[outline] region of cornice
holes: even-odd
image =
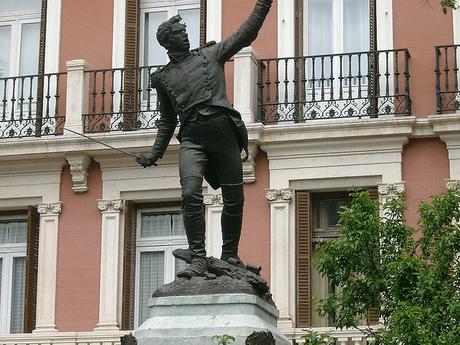
[[[97,201],[98,209],[102,212],[121,212],[123,205],[123,200],[119,199],[109,200],[103,200],[101,199]]]

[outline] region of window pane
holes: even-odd
[[[24,221],[14,221],[9,223],[8,239],[8,243],[26,243],[27,241],[27,223]]]
[[[166,10],[159,12],[154,12],[146,13],[145,17],[144,40],[144,65],[163,65],[167,63],[167,54],[165,49],[161,47],[156,38],[156,33],[159,25],[168,19]]]
[[[344,38],[344,52],[351,52],[368,51],[370,47],[369,46],[369,5],[368,0],[346,0],[344,3],[344,16],[343,14],[344,26],[343,32]]]
[[[2,278],[3,264],[3,260],[4,259],[0,258],[0,307],[1,309],[2,302],[1,298],[2,294]]]
[[[160,215],[144,214],[143,213],[141,223],[141,237],[149,237],[170,236],[171,234],[171,215],[167,214]]]
[[[183,215],[181,214],[173,214],[172,217],[172,235],[175,236],[185,236],[185,230],[183,220]]]
[[[0,223],[0,244],[4,244],[8,243],[8,231],[9,227],[8,223]]]
[[[3,47],[0,50],[0,78],[4,77],[9,75],[10,55],[11,37],[11,26],[0,26],[0,47]],[[0,93],[0,98],[3,98],[3,92]],[[4,85],[0,85],[1,89]]]
[[[308,16],[306,16],[308,21],[305,25],[308,25],[308,55],[330,54],[333,50],[332,45],[333,44],[332,39],[332,0],[306,0],[306,8],[308,8]]]
[[[139,312],[139,326],[149,317],[148,301],[152,294],[160,285],[164,284],[164,252],[143,252],[140,257],[139,288],[138,292],[139,300],[139,304],[138,308]]]
[[[41,0],[19,0],[21,1],[15,0],[1,0],[0,3],[0,12],[5,12],[28,11],[39,11],[40,9],[41,4]]]
[[[191,48],[199,47],[200,43],[200,12],[199,7],[195,9],[189,9],[179,10],[178,13],[182,18],[182,22],[186,24]]]
[[[25,257],[18,257],[13,259],[13,272],[12,291],[11,312],[11,316],[10,333],[23,333],[24,309],[25,287]]]
[[[38,73],[39,47],[39,33],[40,27],[39,23],[32,23],[28,24],[22,24],[21,44],[20,65],[20,75],[29,75]]]

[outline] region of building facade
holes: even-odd
[[[133,158],[73,133],[80,133],[131,153],[148,152],[155,139],[159,113],[155,90],[149,88],[149,75],[168,60],[155,38],[156,27],[164,20],[179,13],[186,23],[193,48],[229,36],[248,15],[256,1],[236,0],[4,0],[0,1],[0,253],[0,344],[119,343],[119,337],[138,326],[147,316],[146,301],[157,286],[171,281],[183,265],[173,259],[172,250],[187,246],[181,216],[177,139],[173,139],[159,166],[143,170]],[[279,327],[291,340],[300,337],[308,329],[327,330],[331,321],[317,315],[315,302],[334,289],[310,262],[317,243],[335,237],[339,233],[337,208],[350,202],[346,191],[353,187],[365,188],[382,202],[396,192],[406,192],[408,225],[417,226],[417,204],[445,191],[448,185],[458,186],[460,179],[460,104],[457,48],[460,43],[460,10],[443,13],[437,1],[426,4],[417,0],[275,0],[270,14],[253,45],[242,50],[226,65],[227,95],[246,123],[250,141],[250,159],[244,163],[245,205],[240,254],[244,261],[261,265],[280,313]],[[223,207],[221,193],[204,184],[208,255],[220,256],[220,214]],[[340,344],[365,344],[362,334],[347,330],[333,332]]]

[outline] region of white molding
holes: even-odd
[[[216,193],[207,193],[203,194],[204,199],[204,203],[206,207],[205,213],[206,221],[206,249],[207,255],[215,257],[220,258],[222,249],[222,234],[221,219],[223,207],[223,199],[220,188]]]
[[[54,73],[59,72],[59,62],[61,27],[61,0],[48,0],[47,9],[47,22],[45,56],[45,73]]]
[[[38,211],[40,215],[40,227],[39,246],[38,267],[37,290],[37,301],[36,324],[34,332],[57,332],[55,322],[56,288],[57,262],[58,232],[59,215],[63,206],[61,202],[55,202],[53,203],[38,204]]]
[[[454,44],[460,44],[460,8],[458,7],[454,10],[452,10],[453,22],[453,28]]]
[[[384,50],[393,49],[393,0],[376,0],[377,24],[377,50]]]
[[[104,200],[100,199],[102,200],[98,200],[98,208],[101,212],[102,213],[106,212],[113,213],[117,213],[121,212],[123,206],[123,202],[121,199],[109,200]]]
[[[87,66],[86,61],[82,59],[68,61],[66,62],[67,72],[66,107],[66,127],[75,132],[83,133],[83,125],[82,114],[86,113],[88,108],[88,101],[89,79],[86,74]],[[65,130],[64,136],[75,136],[76,134]]]
[[[82,153],[67,154],[66,159],[69,164],[73,183],[72,190],[77,193],[83,193],[88,191],[87,180],[88,173],[88,169],[91,163],[92,158],[85,153],[81,152]]]
[[[120,68],[124,67],[125,41],[125,13],[126,11],[125,0],[114,0],[113,25],[113,31],[112,54],[112,68]]]
[[[206,11],[206,41],[213,41],[220,42],[222,39],[222,0],[207,0],[206,2],[207,6]]]
[[[295,4],[294,0],[284,0],[277,2],[278,8],[277,7],[278,15],[277,22],[278,34],[277,38],[278,46],[278,58],[285,57],[293,57],[295,54],[295,27],[294,23],[295,15]]]

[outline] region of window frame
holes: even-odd
[[[153,252],[164,252],[164,285],[174,281],[176,272],[175,271],[175,260],[172,253],[175,249],[184,248],[188,248],[187,236],[162,236],[146,238],[141,238],[140,233],[141,235],[142,214],[166,214],[181,214],[181,207],[160,207],[156,208],[141,208],[136,211],[136,242],[135,267],[134,318],[134,328],[139,327],[139,305],[140,265],[140,258],[142,253]]]
[[[0,244],[0,257],[2,260],[2,271],[0,285],[0,335],[5,334],[11,334],[10,330],[11,328],[11,304],[13,281],[13,266],[14,258],[23,258],[27,259],[27,237],[26,242],[6,244]],[[7,221],[24,221],[26,224],[26,232],[27,234],[28,218],[26,214],[20,214],[16,215],[0,215],[0,222]]]

